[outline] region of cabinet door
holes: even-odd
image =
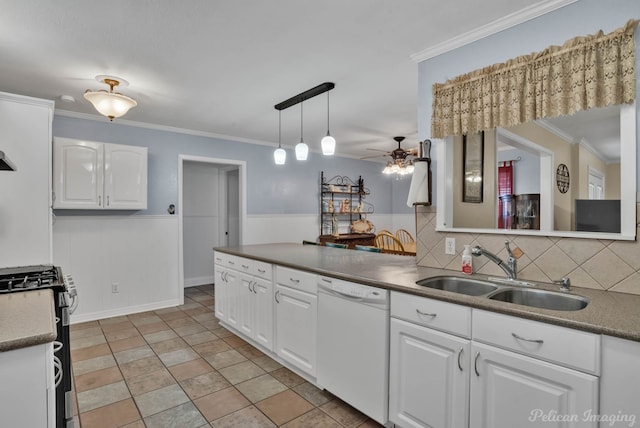
[[[640,342],[633,341],[609,336],[603,336],[601,388],[601,407],[600,411],[602,415],[620,415],[618,420],[610,420],[606,424],[601,422],[601,426],[618,428],[631,426],[631,418],[637,421],[640,417]]]
[[[225,320],[229,325],[237,330],[239,330],[241,314],[240,305],[241,297],[242,293],[239,275],[241,275],[237,272],[232,270],[225,270],[226,293],[227,311],[227,315]]]
[[[254,293],[254,339],[268,350],[273,350],[273,286],[271,282],[263,279],[254,279],[253,287]]]
[[[52,208],[99,209],[103,207],[103,144],[90,142],[58,138],[54,140],[53,159],[54,189],[55,197]]]
[[[105,176],[104,191],[104,208],[111,209],[147,209],[147,148],[112,144],[104,144],[104,172]]]
[[[472,359],[470,427],[497,428],[525,427],[597,427],[597,422],[587,415],[597,416],[598,412],[598,378],[594,376],[511,352],[473,342],[472,348]]]
[[[238,273],[237,293],[238,325],[239,331],[252,339],[254,336],[254,327],[255,323],[254,316],[254,306],[255,301],[253,289],[254,279],[253,277],[242,273]]]
[[[470,341],[445,333],[392,318],[390,328],[390,373],[389,420],[400,427],[466,427],[468,422],[470,354]]]
[[[215,309],[215,316],[220,320],[227,321],[227,309],[228,305],[227,294],[228,285],[225,278],[227,270],[215,264],[215,274],[214,287],[215,297],[214,301]]]
[[[315,377],[316,363],[316,330],[317,308],[317,296],[312,294],[293,289],[285,286],[277,285],[275,297],[276,303],[276,327],[277,355],[310,375]]]

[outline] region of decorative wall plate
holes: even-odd
[[[556,181],[558,190],[562,193],[566,193],[569,189],[570,181],[570,177],[568,167],[564,164],[559,164],[556,171]]]

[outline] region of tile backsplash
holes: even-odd
[[[505,238],[512,242],[511,247],[517,246],[525,253],[518,260],[518,278],[534,281],[549,282],[568,276],[573,286],[614,291],[640,295],[640,243],[636,241],[622,241],[492,234],[444,233],[435,231],[436,219],[436,208],[418,206],[416,212],[417,240],[417,265],[461,271],[461,254],[465,244],[479,245],[506,260],[506,252],[504,245]],[[473,272],[497,276],[504,276],[504,272],[494,263],[482,256],[473,258]],[[457,255],[445,255],[445,237],[455,237]]]

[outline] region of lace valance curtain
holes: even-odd
[[[598,34],[573,38],[561,46],[552,46],[540,52],[522,56],[459,76],[444,83],[433,84],[433,110],[431,136],[435,138],[472,133],[499,127],[508,127],[542,118],[571,114],[581,110],[615,104],[631,103],[635,98],[635,29],[639,20],[631,20],[624,27],[605,35],[601,30]]]

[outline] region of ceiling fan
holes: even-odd
[[[406,138],[402,136],[397,136],[393,138],[398,144],[398,147],[391,151],[387,151],[369,148],[368,150],[383,152],[385,154],[364,157],[360,159],[367,159],[379,157],[390,156],[393,161],[388,161],[383,173],[388,174],[396,173],[401,175],[410,174],[414,171],[413,162],[407,159],[408,156],[418,156],[418,148],[408,149],[403,149],[401,146],[401,142]]]

